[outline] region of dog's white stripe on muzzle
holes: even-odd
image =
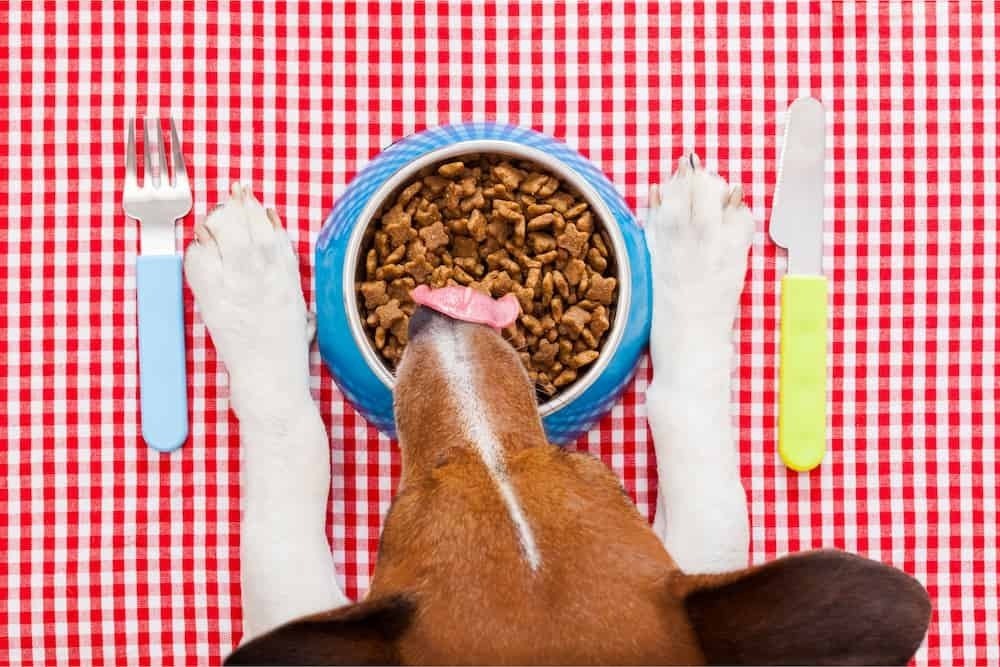
[[[475,368],[465,346],[462,332],[458,327],[442,326],[428,332],[451,394],[454,408],[465,433],[478,452],[491,477],[495,482],[513,523],[526,559],[531,569],[536,570],[540,567],[541,559],[530,525],[520,504],[506,468],[502,446],[493,429],[486,407],[482,401],[476,385]]]

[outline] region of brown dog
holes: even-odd
[[[243,582],[245,640],[226,664],[905,664],[915,652],[927,628],[931,606],[921,584],[896,569],[835,551],[812,552],[729,573],[693,575],[682,572],[609,469],[589,455],[564,451],[547,443],[536,406],[534,389],[515,351],[493,330],[420,309],[411,320],[410,340],[398,371],[395,410],[404,467],[398,493],[385,520],[374,577],[367,599],[350,605],[336,587],[323,533],[329,476],[326,443],[318,413],[308,400],[307,320],[285,236],[246,191],[235,188],[233,198],[207,220],[188,256],[187,273],[218,350],[230,369],[234,407],[240,419],[244,453]],[[705,520],[699,527],[709,538],[716,525]]]

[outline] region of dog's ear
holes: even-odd
[[[416,605],[410,597],[401,594],[364,601],[293,621],[254,639],[236,649],[225,661],[225,665],[377,665],[400,664],[397,641],[411,620]]]
[[[672,594],[682,599],[708,664],[906,665],[918,648],[929,625],[931,610],[930,599],[920,583],[897,569],[838,551],[818,551],[783,558],[762,566],[723,575],[683,575],[671,583]]]

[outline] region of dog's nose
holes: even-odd
[[[417,337],[421,332],[426,330],[430,327],[432,323],[449,324],[453,322],[451,318],[425,306],[418,306],[410,318],[408,328],[408,335],[410,339]]]

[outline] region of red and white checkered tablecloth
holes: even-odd
[[[124,119],[135,113],[172,114],[181,121],[185,152],[193,169],[194,211],[183,223],[183,239],[234,179],[248,180],[287,220],[299,251],[307,259],[325,215],[352,176],[383,146],[428,125],[488,118],[532,127],[567,141],[604,169],[634,206],[644,206],[648,184],[666,179],[679,153],[694,148],[731,181],[743,183],[759,223],[736,333],[739,368],[734,380],[744,481],[751,501],[753,561],[823,545],[847,549],[899,566],[927,584],[936,612],[918,664],[998,665],[997,447],[997,5],[992,3],[714,2],[416,2],[196,2],[116,2],[90,9],[78,2],[15,2],[0,10],[0,226],[0,624],[0,664],[174,664],[215,663],[240,636],[238,443],[236,422],[228,410],[226,376],[187,293],[186,305],[191,438],[181,451],[165,457],[145,447],[139,436],[134,276],[138,229],[120,212]],[[831,448],[822,467],[808,475],[789,473],[775,457],[778,286],[785,259],[763,235],[775,178],[779,125],[788,102],[808,91],[827,103],[832,121],[825,257],[832,290]],[[338,575],[350,596],[364,593],[373,568],[380,525],[399,472],[398,452],[351,411],[315,357],[313,383],[331,434],[333,487],[329,521]],[[612,465],[647,516],[656,498],[654,460],[641,397],[651,371],[644,363],[632,390],[578,446]]]

